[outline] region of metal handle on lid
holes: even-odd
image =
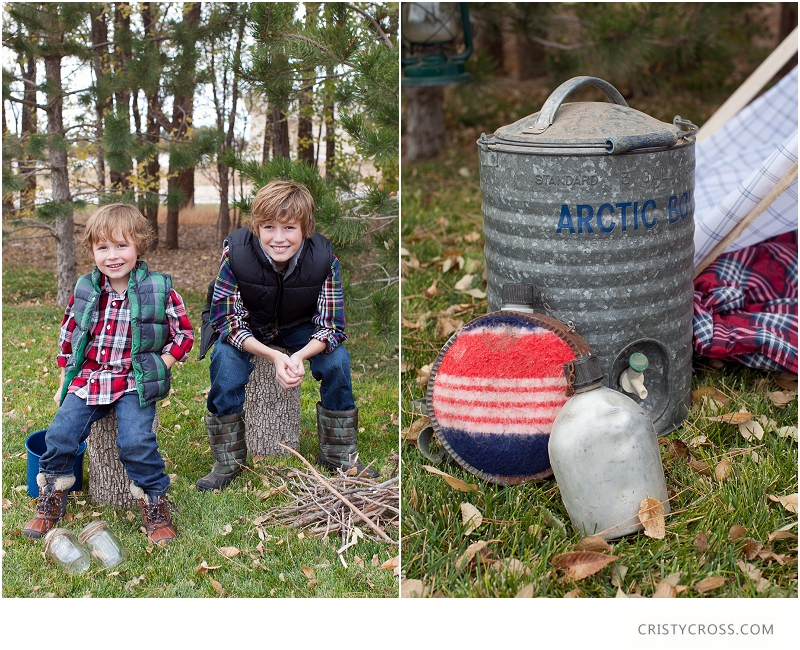
[[[627,103],[620,93],[609,83],[601,79],[588,76],[579,76],[565,82],[553,91],[544,104],[533,127],[528,132],[534,134],[539,134],[545,131],[553,122],[557,111],[568,95],[578,88],[584,85],[592,85],[600,89],[610,101],[624,107],[628,107]]]

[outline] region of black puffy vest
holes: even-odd
[[[249,325],[253,333],[270,327],[281,328],[311,320],[316,311],[319,292],[329,273],[333,259],[333,249],[329,241],[318,233],[305,240],[296,267],[287,278],[275,271],[257,239],[247,227],[243,227],[228,236],[229,256],[232,271],[237,280],[241,297],[249,313]]]

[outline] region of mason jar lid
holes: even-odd
[[[94,535],[109,528],[106,522],[102,520],[97,520],[87,525],[79,534],[78,538],[80,542],[84,544]]]
[[[53,540],[62,535],[66,535],[74,540],[74,536],[72,534],[68,529],[64,528],[53,528],[46,534],[44,542],[44,548],[46,552],[49,547],[53,542]]]

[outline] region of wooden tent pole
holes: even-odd
[[[694,279],[736,240],[748,226],[756,220],[798,177],[798,164],[796,160],[793,165],[772,189],[728,234],[725,238],[714,247],[695,269]]]

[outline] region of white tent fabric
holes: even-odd
[[[695,203],[695,267],[767,195],[798,159],[798,73],[796,67],[775,86],[749,104],[717,132],[696,146]],[[726,251],[731,252],[798,228],[798,206],[797,183],[796,179],[762,215],[758,217]]]

